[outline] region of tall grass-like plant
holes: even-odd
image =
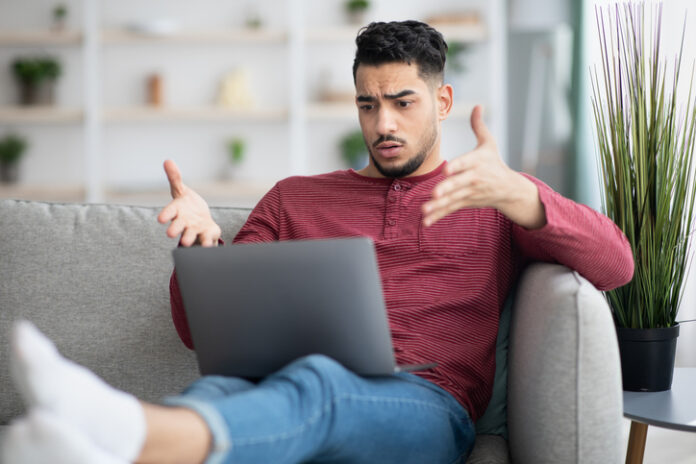
[[[605,212],[625,233],[631,245],[635,261],[634,277],[629,284],[606,293],[617,326],[629,328],[664,328],[674,326],[683,288],[692,231],[695,188],[693,169],[694,143],[696,139],[696,100],[692,96],[694,68],[692,63],[688,98],[677,97],[686,22],[682,31],[681,47],[674,63],[668,65],[661,57],[660,39],[661,31],[662,3],[646,8],[645,3],[624,2],[596,10],[602,60],[602,74],[592,73],[592,102],[598,142],[601,177],[603,181],[602,201]],[[650,19],[649,28],[645,26],[647,15]],[[668,78],[667,70],[674,71]]]

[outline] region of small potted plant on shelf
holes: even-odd
[[[454,74],[461,74],[466,72],[467,68],[463,57],[469,52],[470,46],[466,43],[459,41],[453,41],[448,44],[448,49],[446,55],[446,64],[447,70],[452,72]]]
[[[653,4],[630,2],[597,9],[603,75],[592,74],[593,95],[592,102],[598,140],[602,182],[602,202],[606,213],[625,233],[632,247],[635,263],[634,277],[627,285],[605,293],[616,323],[621,359],[624,391],[660,391],[669,389],[671,384],[679,325],[676,318],[683,291],[693,225],[696,189],[693,160],[696,137],[696,101],[691,95],[677,97],[681,51],[676,62],[668,64],[661,59],[660,34],[661,3],[653,13],[650,30],[645,28],[646,8],[653,8]],[[667,76],[669,70],[673,70],[674,76]]]
[[[18,135],[14,134],[8,134],[0,140],[0,182],[5,183],[14,183],[18,181],[19,175],[19,162],[27,146],[26,140]]]
[[[232,179],[234,178],[238,167],[244,159],[246,150],[246,143],[244,139],[240,137],[234,137],[227,142],[227,152],[229,164],[228,163],[227,178]]]
[[[370,5],[369,0],[346,0],[344,5],[350,24],[360,25],[364,24],[365,20],[365,15]]]
[[[55,84],[58,78],[61,74],[61,66],[59,61],[55,58],[47,56],[48,57],[28,57],[15,59],[12,64],[12,69],[20,89],[19,102],[23,105],[52,105],[55,101]]]
[[[348,166],[356,170],[364,168],[368,163],[369,156],[362,132],[359,130],[355,130],[346,134],[340,139],[339,146],[343,160],[348,164]]]
[[[68,11],[66,5],[62,4],[57,4],[53,9],[52,13],[53,27],[54,31],[63,31],[65,28]]]

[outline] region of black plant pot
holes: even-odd
[[[0,183],[5,183],[9,184],[18,182],[19,177],[19,163],[15,162],[7,163],[9,162],[0,161]]]
[[[679,323],[674,326],[667,328],[635,329],[617,327],[617,334],[621,359],[623,387],[624,391],[665,391],[671,388],[676,350],[676,344],[679,333]]]
[[[45,105],[49,106],[55,104],[55,81],[51,80],[45,80],[38,82],[20,82],[20,88],[19,103],[26,106]]]

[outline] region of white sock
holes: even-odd
[[[141,451],[146,435],[146,426],[143,408],[135,397],[112,387],[86,368],[62,357],[53,343],[28,321],[18,321],[13,328],[11,365],[13,377],[20,392],[30,407],[38,407],[51,413],[61,421],[71,425],[108,453],[125,461],[135,461]]]
[[[34,409],[26,416],[12,423],[2,434],[0,448],[0,462],[6,464],[34,464],[39,463],[66,464],[126,464],[125,461],[112,456],[91,442],[82,434],[70,425],[62,422],[50,413]]]

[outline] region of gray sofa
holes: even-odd
[[[7,335],[14,319],[29,318],[54,341],[64,355],[88,367],[116,387],[133,393],[151,402],[179,391],[198,376],[194,354],[181,344],[170,318],[168,283],[172,267],[171,250],[177,243],[165,236],[165,227],[155,221],[159,208],[106,205],[60,204],[7,200],[0,200],[0,337],[0,424],[6,424],[24,410],[9,376]],[[521,277],[512,307],[509,340],[509,357],[504,356],[507,342],[503,333],[500,338],[496,394],[487,413],[469,463],[618,463],[621,459],[622,395],[618,352],[612,320],[603,296],[579,274],[559,265],[537,263],[529,267]],[[213,215],[222,228],[225,241],[230,242],[250,211],[236,208],[213,208]],[[494,424],[506,415],[509,439],[505,441],[505,424]]]

